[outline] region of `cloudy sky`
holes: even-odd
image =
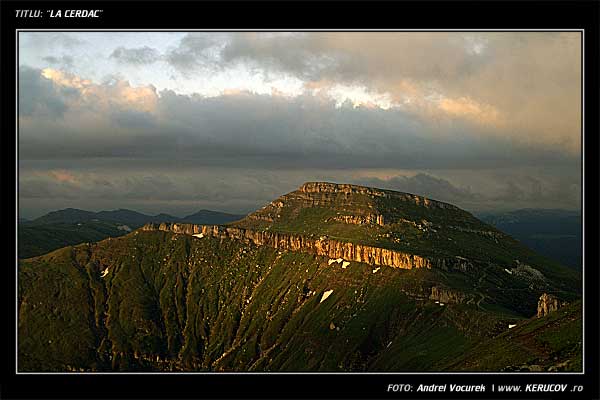
[[[166,212],[181,216],[204,208],[239,213],[250,212],[307,181],[322,180],[369,185],[414,193],[449,202],[473,212],[527,208],[579,209],[581,185],[581,61],[580,34],[575,32],[295,32],[23,32],[19,36],[19,193],[21,217],[33,218],[55,209],[71,207],[93,210],[128,208],[147,213]]]

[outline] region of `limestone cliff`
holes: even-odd
[[[300,187],[299,191],[303,193],[312,194],[318,193],[321,194],[342,193],[347,194],[362,194],[374,197],[378,197],[391,198],[416,204],[428,208],[437,208],[459,210],[456,206],[446,203],[429,199],[425,197],[416,195],[388,190],[379,189],[349,184],[340,184],[324,182],[307,182]]]
[[[404,203],[429,209],[461,211],[453,205],[411,194],[348,184],[339,184],[323,182],[307,182],[296,190],[281,196],[256,212],[252,213],[246,217],[247,221],[277,222],[285,213],[288,219],[303,209],[312,208],[326,208],[337,212],[336,216],[330,217],[327,221],[334,221],[357,225],[375,225],[382,226],[395,223],[400,220],[394,211],[382,207],[381,202],[398,202],[396,206]],[[243,227],[252,228],[252,225]]]
[[[538,302],[537,313],[537,317],[539,318],[549,314],[550,313],[556,311],[563,305],[556,296],[547,293],[543,293],[540,297]]]
[[[365,216],[343,215],[337,216],[327,220],[327,222],[332,221],[336,221],[345,223],[350,224],[361,225],[376,224],[381,226],[385,225],[383,216],[378,214],[370,214]]]
[[[439,262],[423,257],[394,250],[329,239],[325,237],[316,239],[300,235],[265,231],[255,231],[241,228],[220,226],[171,223],[164,223],[158,224],[150,223],[141,228],[144,230],[152,230],[169,231],[180,234],[209,236],[218,238],[240,240],[261,246],[263,245],[284,250],[306,252],[332,258],[342,258],[346,260],[366,263],[372,265],[379,265],[405,269],[420,268],[430,268]]]
[[[438,301],[442,303],[463,303],[466,297],[464,293],[458,291],[440,287],[434,285],[431,289],[431,293],[429,299]]]

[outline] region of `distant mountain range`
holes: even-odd
[[[19,257],[24,258],[40,255],[65,246],[112,237],[121,236],[129,231],[125,228],[118,229],[118,225],[127,225],[127,228],[136,229],[147,223],[176,222],[203,225],[219,225],[241,220],[244,216],[208,210],[202,210],[182,218],[163,213],[155,215],[149,215],[126,209],[94,212],[71,208],[51,212],[34,220],[19,218],[20,229],[19,240]],[[481,213],[476,217],[513,237],[539,253],[569,267],[580,270],[582,264],[581,237],[581,214],[574,211],[555,209],[523,209],[500,213]]]
[[[243,216],[208,210],[202,210],[182,218],[162,213],[152,216],[126,209],[95,212],[71,208],[55,211],[33,220],[19,219],[19,258],[26,258],[44,254],[59,248],[86,242],[95,242],[110,237],[116,237],[121,236],[147,223],[173,222],[216,225],[228,223],[243,218]]]
[[[201,210],[195,213],[182,218],[163,213],[155,215],[149,215],[126,209],[120,209],[108,211],[93,212],[72,208],[65,209],[51,212],[34,220],[29,220],[19,221],[31,225],[42,225],[59,223],[66,224],[92,221],[96,220],[103,221],[117,222],[122,224],[126,224],[133,228],[137,228],[149,222],[157,223],[164,222],[180,222],[200,224],[221,224],[235,221],[245,217],[242,215],[238,215],[208,210]]]
[[[488,213],[477,215],[480,219],[517,239],[535,251],[574,269],[580,270],[582,265],[582,221],[580,212],[556,209],[524,209],[502,213]]]

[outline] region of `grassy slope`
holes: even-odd
[[[490,371],[546,371],[550,370],[571,371],[582,371],[582,315],[581,302],[579,301],[539,319],[535,317],[521,322],[514,328],[500,335],[477,346],[458,359],[447,366],[447,370]]]
[[[552,284],[545,290],[571,300],[577,297],[572,294],[580,292],[581,278],[580,274],[532,251],[518,241],[479,220],[469,213],[459,209],[426,208],[413,203],[391,198],[375,198],[362,194],[345,195],[340,193],[331,193],[328,207],[322,206],[309,207],[295,198],[293,192],[290,198],[282,197],[285,206],[275,211],[268,207],[254,214],[267,215],[273,218],[273,222],[248,218],[231,225],[254,229],[301,234],[316,237],[324,235],[334,239],[395,249],[417,255],[443,258],[460,256],[483,265],[495,264],[495,270],[490,269],[490,276],[495,275],[498,280],[508,280],[503,269],[516,267],[515,260],[528,264],[542,272]],[[332,218],[342,215],[363,215],[366,211],[385,215],[386,226],[371,224],[357,225],[334,221]],[[429,222],[436,228],[423,230],[406,221],[422,224],[423,219]],[[464,230],[495,232],[496,237]]]
[[[463,230],[469,229],[499,232],[461,210],[426,209],[415,204],[360,195],[349,198],[335,194],[331,207],[312,207],[287,201],[285,207],[276,210],[275,222],[247,218],[232,225],[315,236],[326,235],[333,238],[381,246],[433,257],[468,257],[476,266],[466,271],[380,269],[376,274],[365,264],[354,263],[343,271],[338,264],[328,265],[326,259],[309,254],[285,252],[211,238],[200,239],[163,232],[138,232],[116,239],[64,249],[21,263],[19,285],[21,370],[62,370],[72,368],[107,370],[395,370],[420,370],[463,369],[461,365],[448,366],[483,340],[507,330],[507,325],[534,315],[538,296],[546,290],[570,302],[578,297],[580,275],[535,254],[508,236],[491,237]],[[504,271],[514,266],[515,258],[543,272],[547,281],[542,287]],[[427,299],[433,285],[465,294],[465,304],[440,306]],[[384,215],[388,226],[348,224],[331,220],[338,215],[363,215],[376,211]],[[401,219],[421,223],[424,219],[434,224],[436,232],[421,229]],[[318,303],[325,290],[335,290],[326,301]],[[504,368],[508,365],[491,364],[480,368]],[[109,274],[103,278],[99,274],[108,267]],[[520,360],[517,353],[506,360]]]
[[[242,216],[204,210],[182,219],[163,214],[155,216],[150,216],[128,210],[103,211],[98,213],[72,209],[67,209],[50,213],[33,221],[25,221],[19,225],[19,258],[27,258],[41,255],[66,246],[89,242],[94,242],[102,240],[108,237],[115,237],[125,235],[127,231],[117,229],[121,225],[126,225],[133,229],[137,228],[149,221],[167,221],[174,222],[179,221],[198,224],[223,224],[240,218]]]
[[[327,371],[340,370],[438,370],[513,318],[482,311],[475,304],[440,306],[428,300],[415,300],[415,293],[428,293],[429,285],[450,279],[433,271],[401,270],[383,267],[375,274],[368,265],[353,263],[345,270],[338,264],[328,265],[327,259],[309,254],[278,252],[274,249],[243,245],[239,242],[208,238],[200,239],[163,232],[140,232],[94,244],[62,249],[41,257],[22,261],[19,272],[19,370],[38,370],[92,369],[101,370],[301,370]],[[326,290],[334,290],[329,298],[319,303]],[[109,273],[103,278],[99,275],[107,266]]]
[[[117,229],[118,223],[102,221],[82,221],[79,226],[77,223],[56,223],[40,225],[23,225],[19,226],[19,258],[29,258],[47,253],[56,249],[85,242],[95,242],[110,237],[122,236],[126,231]]]

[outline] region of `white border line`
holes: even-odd
[[[585,253],[585,150],[585,78],[585,30],[582,30],[581,35],[581,121],[581,142],[580,146],[581,156],[581,188],[582,192],[581,207],[581,223],[582,237],[581,242],[582,268],[581,272],[582,276],[582,328],[583,332],[582,339],[582,374],[585,374],[585,364],[586,360],[585,353],[586,332],[585,327],[585,264],[586,260]]]
[[[583,331],[582,340],[582,372],[467,372],[463,371],[449,372],[369,372],[235,372],[231,371],[207,372],[192,371],[186,372],[43,372],[18,372],[18,302],[15,302],[15,375],[216,375],[364,375],[502,375],[543,375],[548,376],[585,375],[585,237],[585,101],[585,29],[411,29],[405,30],[389,29],[224,29],[15,29],[16,53],[16,78],[15,83],[16,95],[16,142],[15,147],[17,179],[16,184],[16,226],[15,230],[16,250],[15,292],[18,296],[18,182],[18,130],[19,126],[18,113],[19,32],[169,32],[391,32],[537,32],[580,32],[581,66],[581,135],[582,139],[581,146],[582,164],[581,168],[582,204],[581,214],[582,222],[582,326]]]

